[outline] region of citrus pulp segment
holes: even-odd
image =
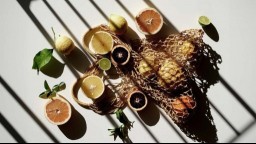
[[[71,117],[71,112],[72,114],[71,107],[68,101],[67,101],[63,98],[60,95],[49,100],[45,107],[45,115],[48,121],[53,124],[58,125],[62,125],[66,123]]]
[[[111,67],[111,61],[110,60],[106,58],[101,58],[103,59],[99,60],[99,65],[100,69],[104,70],[105,71],[109,70]]]
[[[163,19],[161,15],[156,9],[152,8],[147,8],[145,9],[144,9],[140,12],[138,14],[135,18],[135,22],[138,30],[142,33],[146,35],[153,35],[159,32],[161,29],[163,25]]]
[[[82,83],[82,86],[81,87],[83,91],[86,95],[88,97],[94,100],[98,98],[103,94],[105,90],[105,86],[103,80],[99,77],[94,75],[90,75],[92,76],[89,76],[85,78],[84,79]]]
[[[209,25],[211,23],[209,18],[205,16],[200,16],[198,21],[200,25],[205,26]]]
[[[103,31],[99,31],[95,33],[92,38],[90,42],[90,50],[94,52],[96,54],[104,55],[108,53],[112,50],[114,43],[112,36],[108,33]]]

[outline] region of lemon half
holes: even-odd
[[[92,38],[89,45],[90,50],[96,54],[104,55],[108,53],[112,50],[114,43],[112,36],[108,33],[103,31],[99,31],[95,33]]]
[[[88,98],[90,98],[94,100],[98,98],[103,94],[105,90],[105,86],[103,81],[102,78],[99,77],[94,75],[92,75],[87,77],[83,80],[81,88]]]

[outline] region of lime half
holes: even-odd
[[[200,16],[198,21],[200,25],[205,26],[209,25],[211,23],[209,18],[205,16]]]
[[[99,60],[99,65],[100,69],[104,70],[105,71],[109,70],[111,67],[111,61],[107,58],[101,58],[103,59]]]

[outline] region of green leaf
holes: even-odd
[[[44,86],[47,91],[51,91],[51,90],[46,80],[44,82]]]
[[[64,90],[66,88],[66,84],[63,82],[62,82],[58,85],[53,86],[52,91],[57,92]]]
[[[59,85],[59,89],[60,91],[65,89],[66,88],[66,84],[63,82],[62,81]]]
[[[39,96],[39,97],[44,99],[48,99],[49,92],[50,93],[52,92],[50,91],[44,91],[46,92],[42,92]]]
[[[58,92],[59,90],[59,85],[54,85],[52,89],[52,91]]]
[[[33,62],[32,70],[33,69],[37,69],[38,74],[40,70],[40,69],[49,63],[52,57],[53,49],[45,49],[47,48],[43,49],[43,50],[38,52],[35,56]]]
[[[50,99],[54,97],[56,97],[56,92],[52,91],[48,96],[48,99]]]

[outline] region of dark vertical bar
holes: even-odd
[[[237,135],[241,134],[239,132],[227,119],[218,109],[210,100],[209,102],[210,104],[213,108],[220,116],[230,127],[236,134]]]
[[[82,16],[77,10],[71,3],[69,0],[65,0],[65,1],[74,12],[79,18],[87,27],[88,28],[90,29],[91,27],[89,24]]]
[[[237,139],[243,135],[249,130],[256,124],[256,123],[255,119],[254,121],[250,122],[245,128],[241,130],[241,133],[237,136],[236,136],[229,141],[228,143],[234,143]]]
[[[57,19],[65,29],[66,31],[67,29],[67,31],[75,42],[77,43],[80,48],[82,48],[82,46],[79,42],[75,37],[74,35],[63,21],[51,6],[46,0],[43,0],[43,1],[48,8],[51,12]],[[85,54],[90,62],[93,63],[93,59],[91,58],[92,57],[87,54],[89,53],[85,53]]]
[[[0,75],[0,82],[3,86],[10,94],[19,104],[27,113],[38,125],[49,137],[53,142],[58,143],[60,142],[55,137],[44,125],[33,113],[27,106],[19,97],[13,90]]]
[[[233,96],[241,103],[248,112],[252,115],[255,120],[256,120],[256,114],[253,110],[241,97],[240,95],[239,97],[239,94],[225,81],[222,76],[220,76],[220,80],[222,84],[226,87]]]
[[[134,17],[130,11],[119,1],[121,0],[116,0],[116,1],[120,6],[124,11],[125,9],[125,12],[129,15],[131,19],[134,19]]]
[[[101,9],[94,1],[95,0],[89,0],[92,4],[101,14],[105,19],[106,20],[108,20],[108,17]]]
[[[151,131],[147,128],[140,118],[136,115],[134,111],[130,109],[130,110],[141,124],[142,125],[143,125],[145,129],[150,135],[154,140],[156,143],[159,143],[158,139],[153,135]]]
[[[186,140],[181,134],[174,126],[168,119],[166,115],[167,114],[165,114],[160,110],[159,110],[161,114],[164,118],[174,130],[176,133],[181,139],[184,143],[188,143]]]
[[[53,48],[55,46],[54,42],[51,38],[47,32],[35,16],[31,11],[29,8],[29,3],[30,5],[31,0],[17,0],[17,1],[23,9],[33,22],[39,30],[43,35],[48,42]],[[63,60],[68,67],[74,75],[77,78],[81,77],[80,76],[72,67],[67,61],[64,57],[64,56],[58,53],[57,53]]]
[[[7,120],[0,112],[0,121],[1,123],[9,133],[11,136],[12,134],[12,137],[17,141],[15,142],[22,143],[26,143],[26,142],[21,136],[14,128]]]

